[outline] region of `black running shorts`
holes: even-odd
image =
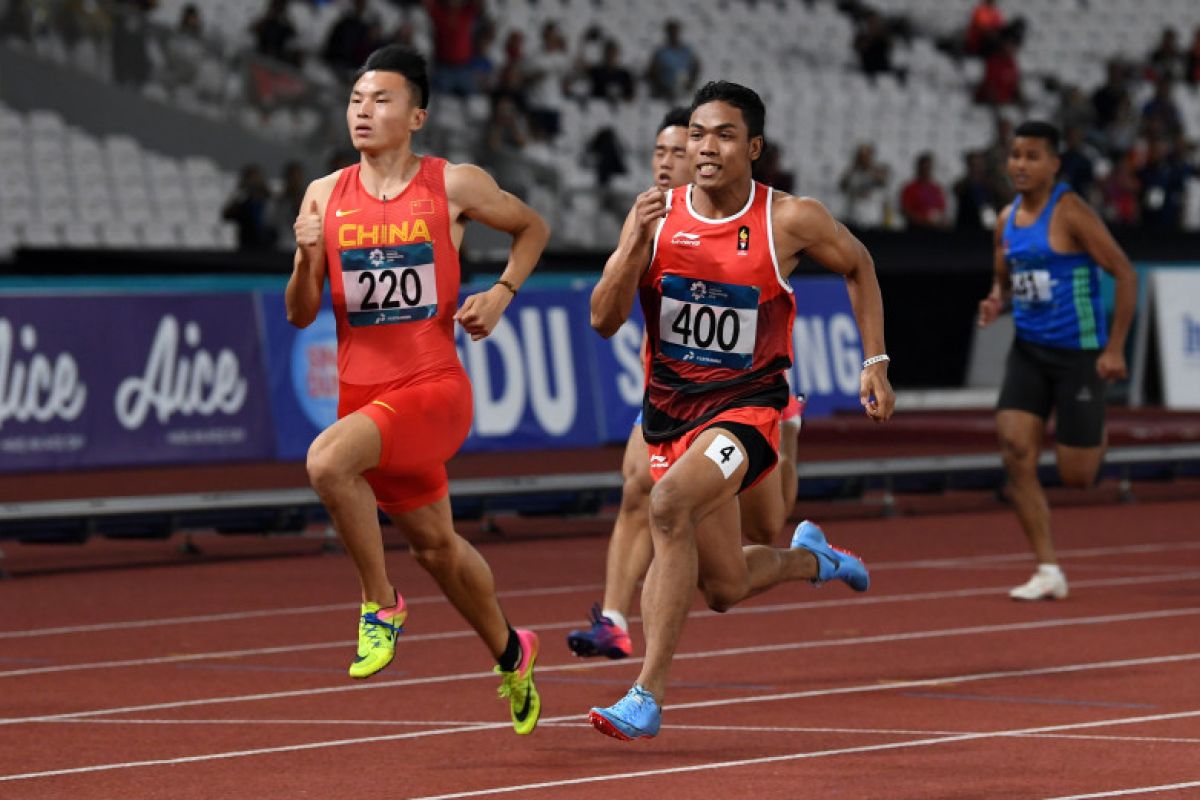
[[[1047,420],[1053,409],[1056,416],[1056,441],[1060,444],[1077,447],[1098,447],[1104,442],[1106,382],[1095,372],[1099,350],[1079,350],[1041,346],[1015,338],[1007,358],[1004,378],[996,409],[1026,411]]]

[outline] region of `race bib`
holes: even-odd
[[[1038,303],[1049,302],[1052,298],[1052,294],[1050,274],[1048,270],[1023,270],[1012,273],[1012,292],[1014,301],[1026,303]]]
[[[348,249],[341,252],[343,287],[348,321],[353,326],[383,325],[429,319],[437,315],[438,300],[433,248],[431,242],[406,245]]]
[[[659,322],[659,336],[662,354],[675,359],[707,366],[744,370],[751,369],[757,330],[759,287],[714,282],[668,274],[662,280],[662,297]]]

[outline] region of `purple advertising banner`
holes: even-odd
[[[0,472],[34,471],[159,464],[178,464],[274,458],[274,439],[260,342],[256,303],[249,293],[134,294],[120,295],[73,293],[62,295],[6,295],[0,298]]]

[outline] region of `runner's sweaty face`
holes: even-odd
[[[749,137],[743,114],[739,108],[722,101],[713,101],[697,107],[691,116],[688,137],[688,153],[693,169],[694,183],[707,190],[715,190],[746,183],[749,179],[753,162],[761,153],[764,141],[761,136]]]
[[[413,87],[403,75],[393,71],[372,70],[360,77],[353,87],[347,109],[347,124],[354,147],[362,153],[375,154],[408,146],[413,133],[424,125],[427,112],[419,107],[419,100]]]
[[[1007,162],[1007,173],[1016,192],[1026,192],[1047,188],[1052,184],[1060,164],[1057,154],[1053,152],[1048,141],[1039,137],[1026,137],[1018,136],[1013,140]]]

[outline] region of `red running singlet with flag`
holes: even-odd
[[[331,289],[337,325],[339,379],[344,384],[402,383],[412,378],[462,371],[454,343],[454,314],[457,308],[460,283],[460,258],[452,240],[444,176],[446,160],[425,156],[409,185],[397,196],[384,201],[371,196],[361,185],[359,164],[342,170],[325,209],[324,231]]]
[[[790,366],[795,303],[790,287],[781,276],[775,256],[771,223],[772,189],[754,181],[745,207],[730,217],[712,220],[696,213],[691,204],[691,186],[677,187],[668,196],[668,210],[656,233],[650,265],[640,281],[639,292],[646,323],[649,347],[644,412],[644,432],[647,442],[662,442],[677,438],[728,409],[747,407],[784,408],[790,395],[784,372]]]

